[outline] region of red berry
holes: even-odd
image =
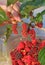
[[[23,37],[27,37],[27,31],[28,27],[26,23],[23,23],[22,26],[22,35]]]
[[[25,32],[26,31],[28,27],[26,23],[24,23],[22,24],[22,28]]]
[[[29,29],[28,34],[31,34],[31,30],[30,31]]]
[[[25,51],[28,52],[30,51],[30,48],[26,47],[25,46]]]
[[[19,51],[23,49],[24,49],[25,45],[24,46],[24,42],[20,42],[18,46],[17,45],[17,50],[19,50]]]
[[[17,60],[17,63],[20,65],[24,65],[24,64],[21,60]]]
[[[32,65],[39,65],[41,64],[37,61],[38,62],[32,62]]]
[[[23,37],[27,37],[27,32],[26,31],[22,31],[22,35]]]
[[[12,61],[12,65],[16,65],[16,62],[14,61]]]
[[[12,50],[10,53],[11,58],[12,57],[14,57],[14,54]]]
[[[36,46],[37,40],[36,39],[32,39],[32,42],[33,46]]]
[[[15,29],[17,28],[17,24],[12,24],[12,28]]]
[[[42,41],[42,46],[45,46],[45,40]]]
[[[18,34],[18,32],[16,28],[17,28],[17,24],[13,24],[12,27],[12,31],[14,34]]]
[[[16,62],[18,61],[12,61],[12,65],[20,65]]]
[[[43,48],[44,46],[45,48],[45,40],[43,40],[40,44],[39,46],[39,50]]]
[[[26,51],[25,50],[21,50],[22,55],[26,55]]]
[[[12,32],[15,34],[18,34],[18,31],[16,29]]]
[[[23,62],[29,64],[31,63],[32,59],[30,55],[26,56],[25,55],[22,59]]]
[[[30,41],[24,41],[25,45],[25,47],[27,47],[31,48],[32,46],[32,42]]]
[[[32,40],[33,39],[35,38],[35,31],[36,30],[32,29],[28,31],[28,35],[29,33]]]
[[[38,23],[35,25],[41,28],[43,27],[43,23],[41,22],[42,23]]]

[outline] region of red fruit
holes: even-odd
[[[17,28],[17,24],[12,24],[12,28],[15,29]]]
[[[38,62],[32,62],[32,65],[39,65],[41,64],[37,61]]]
[[[26,51],[25,50],[21,50],[22,55],[26,55]]]
[[[11,58],[12,57],[14,57],[14,54],[12,50],[10,53]]]
[[[25,46],[25,51],[28,52],[30,51],[30,48],[26,47]]]
[[[17,45],[17,50],[22,51],[20,50],[24,49],[25,45],[24,42],[20,42],[18,46]]]
[[[43,48],[44,46],[45,48],[45,40],[43,40],[40,44],[39,46],[39,50]]]
[[[18,34],[18,32],[16,28],[17,28],[17,24],[13,24],[12,26],[12,30],[14,34]]]
[[[35,34],[35,30],[33,29],[31,30],[32,34]]]
[[[45,40],[42,41],[42,46],[45,46]]]
[[[18,65],[17,61],[12,61],[12,65]]]
[[[31,31],[30,29],[28,33],[31,34],[35,34],[35,30],[33,29],[31,29]]]
[[[35,35],[30,35],[31,40],[32,39],[35,39]]]
[[[27,32],[26,31],[22,31],[22,35],[23,37],[27,37]]]
[[[24,23],[22,25],[22,29],[25,31],[27,31],[28,26],[26,25],[28,24]]]
[[[18,31],[16,29],[12,32],[15,34],[18,34]]]
[[[17,63],[20,65],[24,65],[24,64],[21,60],[17,60]]]
[[[37,40],[36,39],[32,39],[32,42],[33,46],[36,46]]]
[[[28,32],[28,34],[32,34],[30,29]]]
[[[28,41],[24,41],[24,42],[26,46],[30,46],[31,42],[27,40]]]
[[[28,31],[28,35],[29,33],[32,40],[33,39],[35,38],[35,31],[36,30],[32,29]]]
[[[11,60],[14,61],[15,61],[15,55],[13,50],[11,53],[10,51]]]
[[[12,61],[12,65],[16,65],[16,62],[14,61]]]
[[[43,23],[41,22],[42,23],[38,23],[35,25],[41,28],[43,27]]]
[[[30,55],[26,56],[25,55],[22,59],[23,62],[29,64],[31,63],[32,59]]]
[[[28,27],[26,23],[23,23],[22,26],[22,35],[23,37],[27,37],[27,31]]]

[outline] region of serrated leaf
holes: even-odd
[[[11,5],[12,4],[13,4],[19,0],[7,0],[7,6]]]
[[[41,65],[45,65],[45,46],[44,48],[40,50],[38,55],[38,59],[41,64]]]
[[[8,20],[9,19],[4,10],[0,7],[0,24],[4,23],[3,22]]]

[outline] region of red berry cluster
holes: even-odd
[[[22,25],[22,36],[24,37],[28,37],[30,34],[31,39],[34,39],[36,36],[35,30],[32,28],[31,30],[29,25],[28,27],[28,24],[24,23]],[[14,34],[18,34],[17,25],[18,24],[12,24],[12,31]],[[38,23],[35,25],[41,28],[42,27],[42,23]]]
[[[41,48],[42,49],[45,45],[45,40],[41,41],[36,40],[38,39],[34,39],[31,41],[26,40],[28,41],[21,41],[17,47],[16,49],[15,49],[10,53],[12,61],[12,65],[41,65],[39,61],[38,60],[38,54]]]
[[[22,26],[22,35],[23,37],[27,37],[29,34],[32,39],[35,38],[35,30],[32,28],[31,30],[30,27],[28,29],[28,25],[26,23],[23,23]]]

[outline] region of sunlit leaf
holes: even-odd
[[[41,64],[41,65],[45,65],[45,46],[44,48],[40,50],[38,55],[38,59]]]
[[[5,36],[6,34],[6,40],[4,41],[7,41],[10,36],[12,32],[11,27],[11,25],[7,25],[7,28]]]
[[[7,6],[11,5],[12,4],[13,4],[19,0],[7,0]]]
[[[3,22],[8,20],[9,19],[4,10],[0,7],[0,24],[3,23]]]

